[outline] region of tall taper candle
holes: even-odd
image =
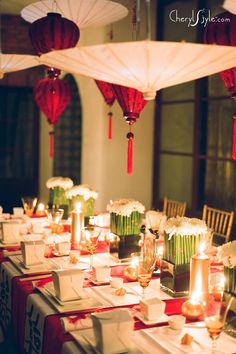
[[[72,220],[71,221],[71,247],[75,249],[75,248],[79,248],[79,245],[81,240],[81,236],[82,230],[84,227],[84,215],[82,212],[80,203],[79,202],[76,206],[75,210],[72,211],[71,216]]]
[[[199,250],[199,252],[195,255],[191,257],[190,266],[190,285],[189,294],[191,298],[193,298],[198,301],[201,302],[207,301],[207,299],[209,292],[209,274],[210,260],[209,258],[203,251]]]

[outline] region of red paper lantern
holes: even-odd
[[[213,22],[209,22],[206,28],[204,35],[204,39],[205,43],[212,44],[225,45],[232,46],[236,46],[236,16],[226,11],[216,16],[219,20]],[[220,72],[219,74],[222,79],[232,98],[236,100],[236,67],[231,68]],[[232,156],[233,160],[236,160],[236,114],[234,113],[233,133]]]
[[[79,40],[80,34],[78,26],[72,21],[62,17],[61,14],[52,12],[30,24],[29,33],[30,39],[34,48],[38,54],[46,53],[52,50],[57,50],[71,48],[75,46]],[[48,78],[40,80],[34,88],[34,97],[39,107],[47,117],[49,124],[54,125],[68,104],[71,98],[71,92],[68,83],[59,79],[60,70],[53,68],[47,68],[48,72]],[[50,131],[50,149],[49,154],[51,158],[53,157],[54,137],[54,131]]]
[[[75,47],[78,41],[80,36],[80,32],[78,26],[72,21],[62,17],[60,13],[49,12],[47,16],[39,19],[34,22],[30,25],[29,32],[29,36],[33,46],[39,55],[54,50],[65,49]]]
[[[97,80],[95,80],[96,83],[107,105],[112,106],[116,98],[112,88],[112,84],[103,81]],[[109,111],[108,114],[108,139],[112,139],[112,117],[113,115],[111,111]]]
[[[69,85],[65,80],[61,80],[58,76],[51,75],[51,77],[40,80],[36,85],[34,89],[34,97],[36,102],[41,110],[46,116],[49,124],[54,125],[58,120],[60,116],[67,106],[71,98],[71,91]],[[50,149],[49,154],[51,158],[53,157],[54,135],[53,130],[50,134]]]
[[[132,126],[136,121],[138,119],[141,112],[145,106],[147,102],[143,97],[143,93],[133,88],[126,87],[120,85],[112,84],[112,87],[115,94],[117,100],[123,111],[123,114],[130,127],[130,132],[127,134],[128,144],[127,172],[129,174],[131,174],[133,170],[133,143],[134,135],[131,131]]]

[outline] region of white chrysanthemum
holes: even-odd
[[[76,185],[66,192],[66,197],[69,199],[71,199],[76,196],[82,196],[84,199],[85,200],[92,198],[96,200],[98,196],[98,193],[92,189],[89,185],[85,184],[79,184],[81,185]]]
[[[229,242],[219,247],[219,256],[222,260],[223,264],[227,267],[232,268],[236,266],[236,239],[235,241]]]
[[[62,177],[58,176],[60,177],[53,177],[47,180],[46,185],[48,189],[54,189],[55,187],[59,187],[65,190],[66,190],[70,189],[73,185],[73,181],[70,178],[66,177]]]
[[[205,222],[205,221],[196,218],[192,218],[182,217],[177,216],[176,218],[174,217],[167,220],[165,224],[164,229],[165,233],[169,235],[169,238],[176,234],[176,235],[180,235],[184,236],[189,235],[193,235],[197,236],[201,234],[206,234],[207,232],[207,226]]]
[[[163,230],[164,225],[167,219],[167,217],[164,213],[159,211],[150,210],[146,212],[146,224],[147,228],[151,228],[155,230],[159,230],[160,228]]]
[[[132,212],[136,211],[140,213],[140,214],[144,213],[145,209],[145,207],[139,202],[133,199],[119,199],[121,200],[114,201],[114,202],[107,205],[107,210],[111,213],[113,213],[124,216],[130,216]]]

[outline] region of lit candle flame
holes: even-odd
[[[158,247],[157,250],[157,255],[160,257],[164,256],[163,255],[164,250],[164,246],[162,245]]]
[[[206,242],[202,242],[201,244],[200,242],[199,248],[199,252],[200,254],[204,253],[204,252],[206,248]]]
[[[222,275],[220,279],[219,285],[224,289],[225,279],[226,278]]]
[[[76,203],[75,207],[75,211],[80,212],[81,212],[81,203],[79,202],[77,203]]]
[[[132,259],[131,263],[131,267],[135,267],[134,268],[138,267],[139,261],[139,257],[137,256],[133,256]]]
[[[39,203],[37,209],[39,211],[44,211],[45,209],[45,205],[43,203]]]
[[[193,294],[192,294],[190,299],[191,303],[196,304],[197,302],[198,304],[201,298],[202,293],[200,292],[193,292]]]

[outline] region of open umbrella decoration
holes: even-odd
[[[163,88],[194,80],[209,75],[216,73],[234,66],[236,59],[236,48],[231,47],[181,42],[171,42],[146,40],[140,41],[117,43],[112,43],[80,47],[58,51],[55,51],[41,55],[40,60],[43,64],[49,65],[53,65],[68,72],[85,75],[94,79],[133,88],[143,93],[143,98],[146,100],[154,99],[157,91]]]
[[[224,9],[234,14],[236,14],[236,0],[225,0],[222,6]]]
[[[209,44],[214,44],[232,46],[236,46],[236,32],[235,34],[236,26],[236,15],[230,13],[226,11],[216,16],[220,21],[209,22],[206,28],[204,36],[204,41]],[[235,66],[225,70],[221,71],[219,74],[224,83],[225,86],[233,99],[236,100],[236,68]],[[236,111],[233,116],[233,131],[232,154],[232,159],[236,161]]]
[[[41,18],[46,16],[48,12],[55,12],[60,13],[64,17],[72,21],[81,29],[92,27],[96,27],[113,23],[128,15],[128,11],[126,7],[113,1],[101,0],[44,0],[42,1],[35,2],[25,7],[21,12],[21,16],[27,21],[31,23]]]
[[[129,133],[127,135],[128,142],[127,161],[127,174],[131,174],[133,171],[133,145],[134,135],[131,130],[133,125],[139,117],[140,114],[147,102],[144,98],[142,92],[135,89],[119,85],[113,84],[112,87],[115,94],[117,100],[122,109],[124,118],[129,125],[130,129]]]
[[[2,79],[3,78],[5,73],[9,73],[11,72],[23,70],[29,68],[35,67],[36,66],[41,65],[38,60],[38,57],[32,55],[12,54],[2,54],[0,49],[0,79]]]
[[[112,88],[112,85],[109,83],[99,80],[95,80],[95,82],[103,97],[107,105],[111,108],[116,98]],[[108,113],[108,138],[109,140],[112,139],[112,118],[113,114],[110,109]]]
[[[211,75],[234,66],[236,58],[236,48],[231,47],[181,42],[172,42],[144,40],[144,41],[127,42],[119,43],[111,43],[71,48],[59,51],[54,51],[44,54],[40,58],[41,64],[52,65],[71,73],[84,75],[95,79],[129,87],[135,88],[144,94],[145,99],[154,99],[157,91],[161,89],[200,78],[209,75]]]

